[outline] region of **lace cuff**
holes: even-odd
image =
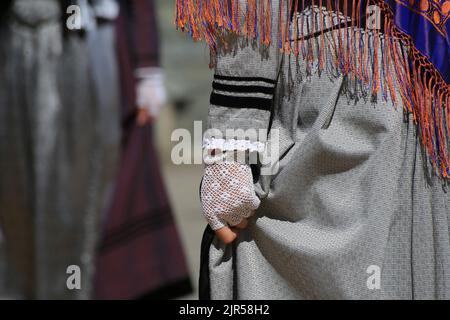
[[[243,140],[231,139],[207,138],[205,138],[203,142],[203,148],[207,150],[235,151],[243,151],[256,152],[260,153],[264,151],[265,147],[265,143],[258,141]]]

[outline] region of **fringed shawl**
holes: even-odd
[[[310,66],[317,64],[319,72],[330,67],[358,82],[365,92],[375,97],[381,92],[384,100],[390,98],[396,105],[401,99],[405,112],[411,114],[418,129],[421,142],[438,176],[447,180],[450,176],[450,23],[450,0],[279,0],[279,25],[272,26],[272,0],[250,0],[243,2],[236,0],[176,0],[175,24],[177,28],[189,33],[195,40],[206,40],[213,55],[222,36],[231,33],[255,40],[262,46],[268,46],[273,42],[271,38],[272,28],[279,28],[277,45],[283,53],[295,56],[308,62]],[[301,23],[293,23],[296,12],[301,12],[310,6],[319,10],[318,19],[312,26],[313,32],[318,34],[318,50],[311,50],[311,40],[302,36]],[[331,41],[325,41],[323,27],[327,19],[332,19],[324,11],[339,12],[351,19],[345,19],[344,23],[333,27]],[[373,20],[374,10],[380,10],[382,26],[371,26],[369,22]],[[336,36],[344,31],[344,38]],[[374,49],[381,47],[381,51]],[[371,41],[367,41],[370,35]]]

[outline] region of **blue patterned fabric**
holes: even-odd
[[[397,27],[411,38],[414,44],[415,48],[428,58],[442,77],[446,84],[450,84],[450,1],[442,0],[418,0],[414,1],[400,0],[385,0],[383,1],[390,6],[394,16],[394,22]]]

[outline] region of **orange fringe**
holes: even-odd
[[[363,18],[360,13],[361,0],[348,0],[343,2],[343,8],[338,8],[340,0],[318,0],[319,11],[317,23],[316,11],[312,11],[312,28],[308,33],[314,33],[320,28],[318,51],[312,37],[304,39],[304,15],[300,14],[299,22],[292,25],[292,21],[297,21],[297,16],[291,19],[291,12],[302,11],[305,7],[305,0],[279,0],[279,22],[276,44],[283,53],[302,57],[310,67],[317,59],[319,72],[331,68],[361,83],[367,92],[374,97],[381,93],[384,99],[390,98],[395,105],[399,102],[396,95],[398,91],[405,112],[411,114],[414,122],[417,126],[421,142],[438,176],[446,179],[450,177],[450,86],[446,84],[431,62],[414,47],[411,38],[396,27],[393,21],[393,14],[388,5],[380,0],[367,0],[366,13],[370,5],[378,5],[385,19],[383,40],[378,29],[369,30],[367,23],[363,26]],[[190,34],[194,40],[205,40],[211,49],[213,57],[217,49],[217,44],[225,35],[232,33],[258,41],[261,46],[270,46],[272,42],[272,0],[176,0],[175,24],[177,28]],[[331,41],[326,41],[323,30],[326,20],[323,10],[332,11],[337,9],[347,16],[350,5],[352,9],[350,25],[344,20],[345,27],[331,25]],[[334,18],[328,14],[329,23]]]

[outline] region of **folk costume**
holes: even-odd
[[[228,299],[450,299],[450,196],[447,190],[450,171],[450,43],[449,0],[404,1],[400,0],[279,0],[222,1],[214,0],[177,0],[175,11],[175,25],[197,40],[204,40],[210,45],[214,77],[209,112],[209,128],[214,129],[215,135],[205,135],[204,147],[215,160],[208,159],[201,188],[201,198],[205,215],[212,229],[235,225],[249,216],[249,225],[232,245],[224,246],[207,229],[202,243],[201,298]],[[256,165],[230,159],[226,153],[261,152],[273,143],[278,143],[279,155],[263,175],[264,161]],[[225,132],[231,129],[267,129],[267,136],[229,136]]]

